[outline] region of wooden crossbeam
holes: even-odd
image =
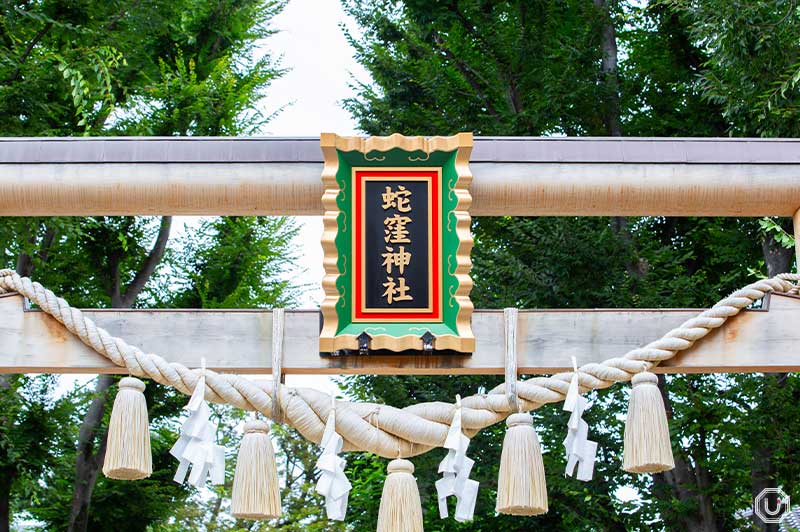
[[[472,215],[536,215],[795,216],[795,235],[800,233],[800,139],[476,138],[470,167],[474,175]],[[317,138],[187,138],[0,139],[0,216],[182,214],[211,215],[309,215],[322,213],[321,155]],[[138,346],[189,366],[197,366],[202,356],[218,371],[270,373],[271,313],[267,311],[92,310],[86,312],[104,328]],[[547,373],[570,369],[571,355],[581,364],[602,361],[658,338],[696,313],[691,310],[591,310],[520,312],[519,367],[522,373]],[[478,347],[472,356],[320,356],[317,352],[319,317],[313,310],[287,313],[285,372],[300,374],[503,374],[502,312],[478,311],[472,319]],[[788,371],[800,369],[800,303],[792,296],[776,295],[769,299],[769,310],[745,311],[689,350],[662,365],[659,371],[680,372]],[[20,296],[0,296],[0,372],[112,373],[121,371],[72,337],[61,325],[40,312],[24,310]]]
[[[272,313],[268,311],[236,310],[87,310],[85,314],[110,332],[145,350],[191,367],[197,367],[204,356],[209,367],[218,371],[257,374],[271,374]],[[518,325],[519,371],[524,374],[548,373],[571,370],[571,355],[581,364],[604,361],[656,339],[700,311],[685,309],[659,310],[546,310],[520,311]],[[504,374],[503,319],[502,311],[477,311],[472,318],[478,347],[472,356],[434,355],[347,356],[343,357],[320,356],[317,350],[319,319],[317,311],[298,311],[286,313],[284,372],[288,374]],[[800,371],[800,297],[775,294],[767,298],[763,309],[742,312],[691,348],[659,366],[658,371],[676,373],[717,372],[767,372]],[[60,324],[42,312],[26,309],[21,295],[9,294],[0,297],[0,372],[93,373],[125,373],[79,341]]]
[[[471,159],[473,216],[517,215],[726,216],[792,216],[800,205],[800,139],[555,138],[477,137]],[[40,139],[0,138],[0,215],[29,216],[80,215],[322,215],[322,158],[318,138],[102,138]]]

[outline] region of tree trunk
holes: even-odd
[[[794,249],[784,247],[773,237],[772,233],[766,234],[762,243],[762,248],[768,275],[770,277],[783,273],[791,272],[793,264],[794,253]],[[783,229],[790,233],[792,232],[792,224],[788,221],[784,221],[781,225]]]
[[[595,6],[599,11],[602,18],[601,33],[601,72],[604,80],[603,101],[603,117],[608,136],[622,136],[620,102],[618,70],[618,54],[615,28],[611,13],[611,0],[593,0]]]
[[[89,508],[93,489],[103,462],[106,442],[106,433],[103,433],[95,451],[95,444],[98,428],[101,424],[108,396],[107,390],[114,383],[114,377],[109,375],[100,375],[95,388],[95,396],[90,406],[80,428],[76,460],[76,474],[68,528],[69,532],[87,530],[89,519]]]
[[[618,72],[618,51],[614,21],[611,15],[611,0],[592,0],[601,17],[601,71],[604,84],[601,99],[603,113],[604,135],[616,137],[622,137],[620,101],[620,92]],[[631,260],[626,260],[625,266],[628,273],[634,281],[631,287],[632,292],[636,293],[638,281],[645,274],[645,268],[635,253],[635,243],[629,227],[627,218],[615,215],[611,220],[611,227],[624,244],[626,249],[632,254]]]
[[[713,502],[706,492],[713,481],[709,469],[701,464],[707,451],[705,439],[703,436],[691,460],[685,449],[680,449],[674,454],[675,469],[654,475],[654,496],[663,500],[675,498],[687,506],[697,504],[696,512],[685,511],[677,515],[668,515],[662,516],[669,528],[681,529],[690,532],[718,532],[722,530],[713,508]],[[674,416],[671,402],[667,390],[664,374],[658,374],[658,382],[668,419],[672,420]]]
[[[211,530],[217,528],[217,522],[219,514],[220,513],[223,500],[223,497],[219,494],[217,494],[212,510],[211,514],[208,521],[206,525],[206,530]]]
[[[774,458],[774,450],[767,445],[758,445],[753,451],[753,458],[751,464],[751,490],[753,501],[764,489],[777,487],[775,475]],[[779,525],[771,523],[764,523],[757,515],[753,514],[752,518],[755,530],[763,532],[779,532]],[[776,496],[767,497],[770,502],[770,508],[777,508]],[[764,378],[769,378],[765,374]]]
[[[0,471],[0,532],[8,532],[10,529],[10,503],[12,479],[16,472],[10,468],[5,468]],[[10,386],[8,379],[4,376],[0,374],[0,392],[9,390]],[[0,424],[4,424],[9,421],[4,417],[0,419]]]
[[[91,496],[104,460],[106,448],[107,430],[99,431],[108,397],[108,388],[115,382],[112,376],[100,375],[95,390],[96,394],[82,423],[77,450],[76,471],[68,532],[86,532],[88,525]],[[119,282],[121,257],[111,257],[109,261],[110,268],[107,274],[110,295],[113,308],[127,308],[131,307],[162,259],[165,252],[170,233],[172,217],[166,216],[161,218],[161,226],[155,243],[129,285],[123,291]]]
[[[0,532],[10,532],[10,522],[11,518],[10,509],[11,485],[16,472],[10,468],[0,469]]]
[[[10,503],[12,483],[18,472],[11,468],[0,470],[0,532],[6,532],[10,530],[11,515],[10,510]],[[34,265],[32,257],[22,251],[18,256],[16,264],[16,271],[20,276],[30,277],[33,271]],[[55,230],[48,228],[41,247],[42,251],[40,258],[43,263],[47,261],[48,253],[55,236]],[[28,229],[28,242],[35,243],[39,222],[34,219]],[[10,386],[8,376],[0,375],[0,391],[9,390]],[[0,425],[8,421],[4,418],[0,418]]]
[[[754,500],[765,489],[778,487],[776,475],[774,438],[757,438],[754,446],[751,467],[751,492]],[[790,272],[793,264],[793,249],[784,247],[773,238],[772,234],[768,233],[765,237],[762,246],[763,253],[769,278],[781,273]],[[776,411],[776,407],[774,395],[779,388],[785,387],[787,377],[786,373],[764,374],[763,392],[754,411],[754,415],[764,415],[772,418]],[[755,530],[762,532],[778,532],[779,524],[764,523],[754,514],[752,518]],[[777,431],[783,431],[784,427],[780,420],[773,418],[773,422],[767,425],[773,427]],[[773,498],[771,507],[776,507],[776,502]],[[790,230],[788,226],[783,227]]]
[[[20,276],[29,277],[31,276],[34,266],[32,257],[23,251],[18,254],[15,270]],[[29,244],[35,244],[39,225],[39,222],[34,219],[26,223],[26,231],[27,235],[26,239]]]

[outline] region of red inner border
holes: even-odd
[[[354,314],[357,319],[368,319],[376,321],[383,319],[401,319],[409,321],[416,319],[440,319],[440,307],[441,297],[439,284],[440,272],[439,241],[441,229],[439,192],[440,184],[437,171],[401,170],[380,170],[360,171],[356,170],[355,174],[354,185],[355,206],[354,210],[355,226],[355,267]],[[430,217],[431,223],[437,224],[431,232],[432,257],[431,262],[432,272],[432,299],[431,312],[398,312],[364,313],[360,311],[364,295],[362,292],[363,278],[361,245],[357,244],[363,240],[362,227],[363,208],[362,187],[362,177],[396,177],[401,179],[408,176],[415,177],[431,177],[431,208]]]

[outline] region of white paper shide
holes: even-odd
[[[211,411],[204,397],[205,387],[205,370],[199,379],[190,400],[185,409],[189,412],[189,416],[181,427],[181,435],[169,452],[179,460],[179,465],[173,480],[178,483],[183,483],[191,464],[191,471],[189,475],[188,482],[198,488],[202,487],[210,475],[212,484],[219,485],[224,484],[225,476],[225,456],[224,447],[215,444],[215,437],[218,426],[210,421]]]
[[[567,463],[565,475],[573,476],[582,481],[588,481],[592,479],[597,447],[597,443],[588,440],[588,424],[581,418],[588,405],[588,400],[579,394],[579,375],[575,358],[573,357],[574,374],[571,380],[567,396],[562,410],[571,412],[568,424],[568,433],[563,443],[566,451]],[[577,476],[575,471],[577,465]]]
[[[321,443],[322,452],[315,466],[320,470],[320,476],[316,488],[317,492],[325,497],[326,514],[329,519],[341,521],[345,518],[351,486],[344,472],[346,462],[344,458],[338,456],[342,449],[343,439],[335,430],[335,399],[326,423]]]
[[[465,456],[470,440],[462,433],[461,404],[460,396],[456,398],[456,410],[445,441],[444,448],[448,449],[448,453],[439,466],[438,471],[444,476],[435,483],[437,492],[440,515],[443,519],[448,517],[447,497],[455,496],[457,501],[454,519],[459,522],[466,522],[472,520],[478,492],[479,483],[468,478],[475,461]]]

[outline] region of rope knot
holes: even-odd
[[[269,426],[264,420],[256,420],[248,421],[244,427],[244,433],[269,433]]]
[[[132,377],[124,377],[119,382],[119,388],[122,389],[126,388],[135,390],[140,392],[144,392],[145,388],[145,384],[140,380],[136,378]]]
[[[387,471],[389,473],[405,473],[414,474],[414,468],[413,463],[407,460],[400,458],[393,460],[388,464]]]
[[[508,427],[510,428],[516,426],[524,425],[533,426],[533,419],[531,415],[527,413],[515,413],[508,417],[506,421]]]
[[[631,380],[633,386],[643,385],[648,384],[657,385],[658,379],[656,375],[652,373],[648,372],[642,372],[642,373],[635,374]]]

